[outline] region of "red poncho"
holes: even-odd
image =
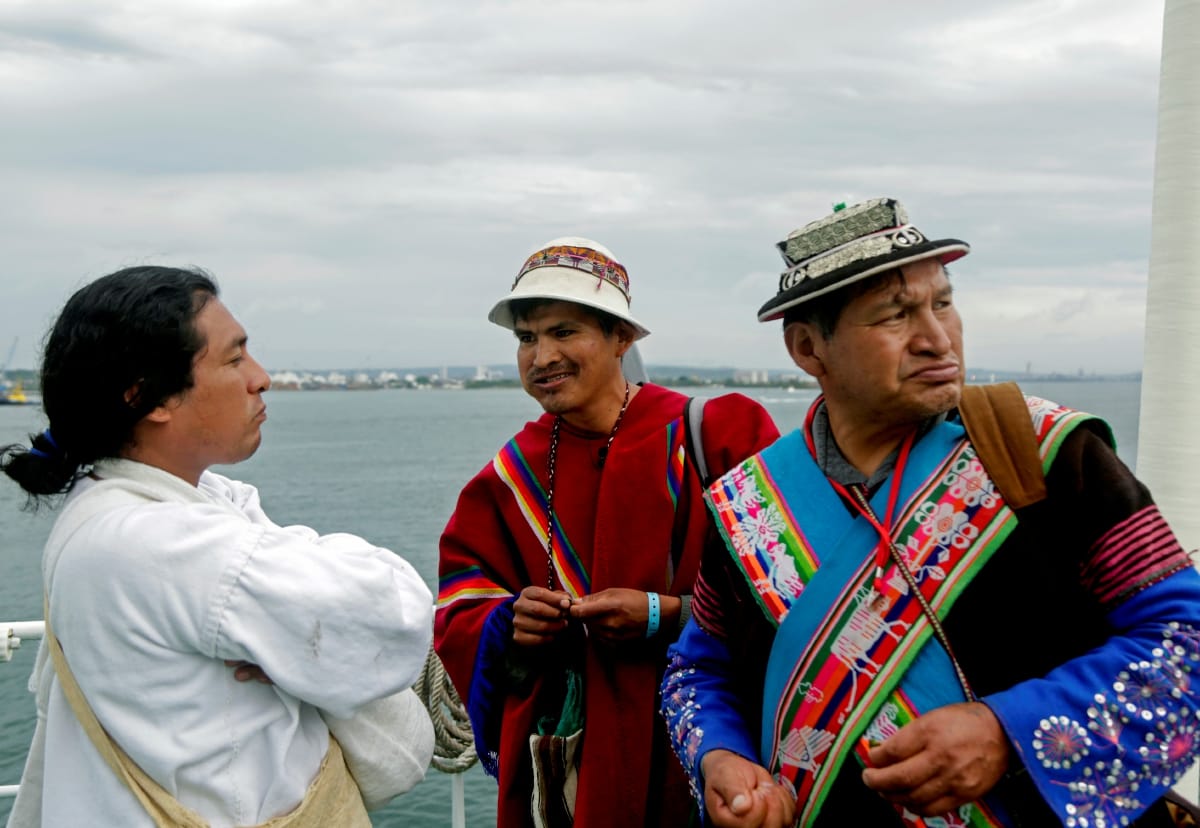
[[[499,774],[498,826],[529,825],[532,778],[528,741],[536,717],[557,711],[556,652],[541,653],[540,673],[518,687],[510,669],[512,601],[526,585],[547,585],[546,512],[538,497],[547,487],[547,453],[554,418],[548,414],[529,424],[464,489],[440,542],[439,603],[434,646],[470,710],[486,768]],[[632,398],[603,468],[596,462],[608,435],[583,435],[561,424],[553,505],[565,542],[555,539],[555,550],[573,550],[582,593],[622,587],[674,595],[690,595],[709,525],[694,467],[682,461],[684,395],[648,384]],[[685,776],[669,749],[665,728],[657,713],[657,692],[668,646],[679,634],[675,628],[647,640],[606,647],[582,638],[585,721],[575,826],[685,825],[691,805]],[[710,474],[719,475],[779,436],[766,410],[745,396],[733,394],[709,400],[704,409],[703,442]]]

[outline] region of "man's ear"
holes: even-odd
[[[171,397],[145,415],[143,419],[158,423],[165,423],[171,419],[172,411],[178,404],[178,397]],[[141,390],[141,380],[124,392],[124,399],[127,405],[134,406]]]
[[[806,322],[792,322],[785,327],[783,333],[786,347],[795,364],[812,377],[819,378],[825,374],[825,367],[822,358],[824,337],[813,324]]]
[[[167,423],[171,418],[171,408],[168,403],[157,407],[148,413],[143,419],[157,423]]]
[[[618,342],[617,354],[618,358],[623,357],[635,341],[636,333],[632,326],[622,320],[616,324],[614,331]]]

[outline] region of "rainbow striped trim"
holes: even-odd
[[[667,473],[667,487],[673,506],[677,506],[679,495],[682,489],[685,464],[685,449],[682,432],[682,418],[678,418],[669,424],[667,428],[667,450],[668,454]]]
[[[478,600],[505,599],[512,596],[511,592],[484,575],[480,567],[472,566],[443,575],[439,580],[437,607],[440,610],[460,600]]]
[[[865,764],[868,751],[892,736],[900,729],[921,715],[913,702],[903,690],[897,689],[883,706],[871,724],[860,738],[856,751]]]
[[[745,461],[710,487],[707,494],[713,511],[751,586],[756,598],[769,618],[777,627],[821,564],[812,546],[801,531],[777,485],[767,468],[757,455]],[[771,544],[762,544],[762,537],[777,534],[777,539]]]
[[[544,489],[523,455],[514,438],[499,451],[493,462],[494,469],[512,493],[517,505],[542,549],[547,544],[548,502]],[[557,579],[572,597],[578,598],[590,593],[590,578],[563,529],[560,520],[554,520],[553,560]]]
[[[1054,402],[1037,397],[1027,396],[1026,403],[1029,408],[1035,432],[1040,445],[1040,455],[1043,461],[1043,471],[1047,473],[1063,441],[1082,421],[1097,419],[1092,415],[1066,407]]]

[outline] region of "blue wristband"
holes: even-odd
[[[661,621],[660,600],[659,594],[654,592],[648,592],[649,611],[646,632],[646,638],[652,638],[659,630]]]

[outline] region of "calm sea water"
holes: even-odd
[[[269,415],[263,447],[253,459],[223,472],[257,485],[267,510],[278,523],[306,523],[323,532],[351,531],[407,557],[435,590],[438,538],[462,486],[526,420],[538,413],[535,403],[517,389],[468,391],[278,392],[268,395]],[[19,511],[24,497],[10,481],[0,477],[0,621],[41,618],[40,551],[54,516],[49,510],[33,515]],[[1138,383],[1070,382],[1025,384],[1025,391],[1103,416],[1114,428],[1123,460],[1134,465],[1140,388]],[[0,668],[0,785],[17,783],[33,727],[33,701],[25,690],[35,650],[33,643]],[[450,821],[450,778],[431,769],[424,783],[389,807],[372,815],[376,826],[445,826]],[[814,393],[759,389],[748,393],[763,402],[784,432],[799,426]],[[475,766],[467,775],[467,823],[473,827],[495,824],[495,785]],[[24,439],[27,433],[44,427],[38,408],[0,406],[0,445]],[[0,798],[0,823],[6,820],[12,800]],[[705,389],[688,391],[705,397],[720,391]]]

